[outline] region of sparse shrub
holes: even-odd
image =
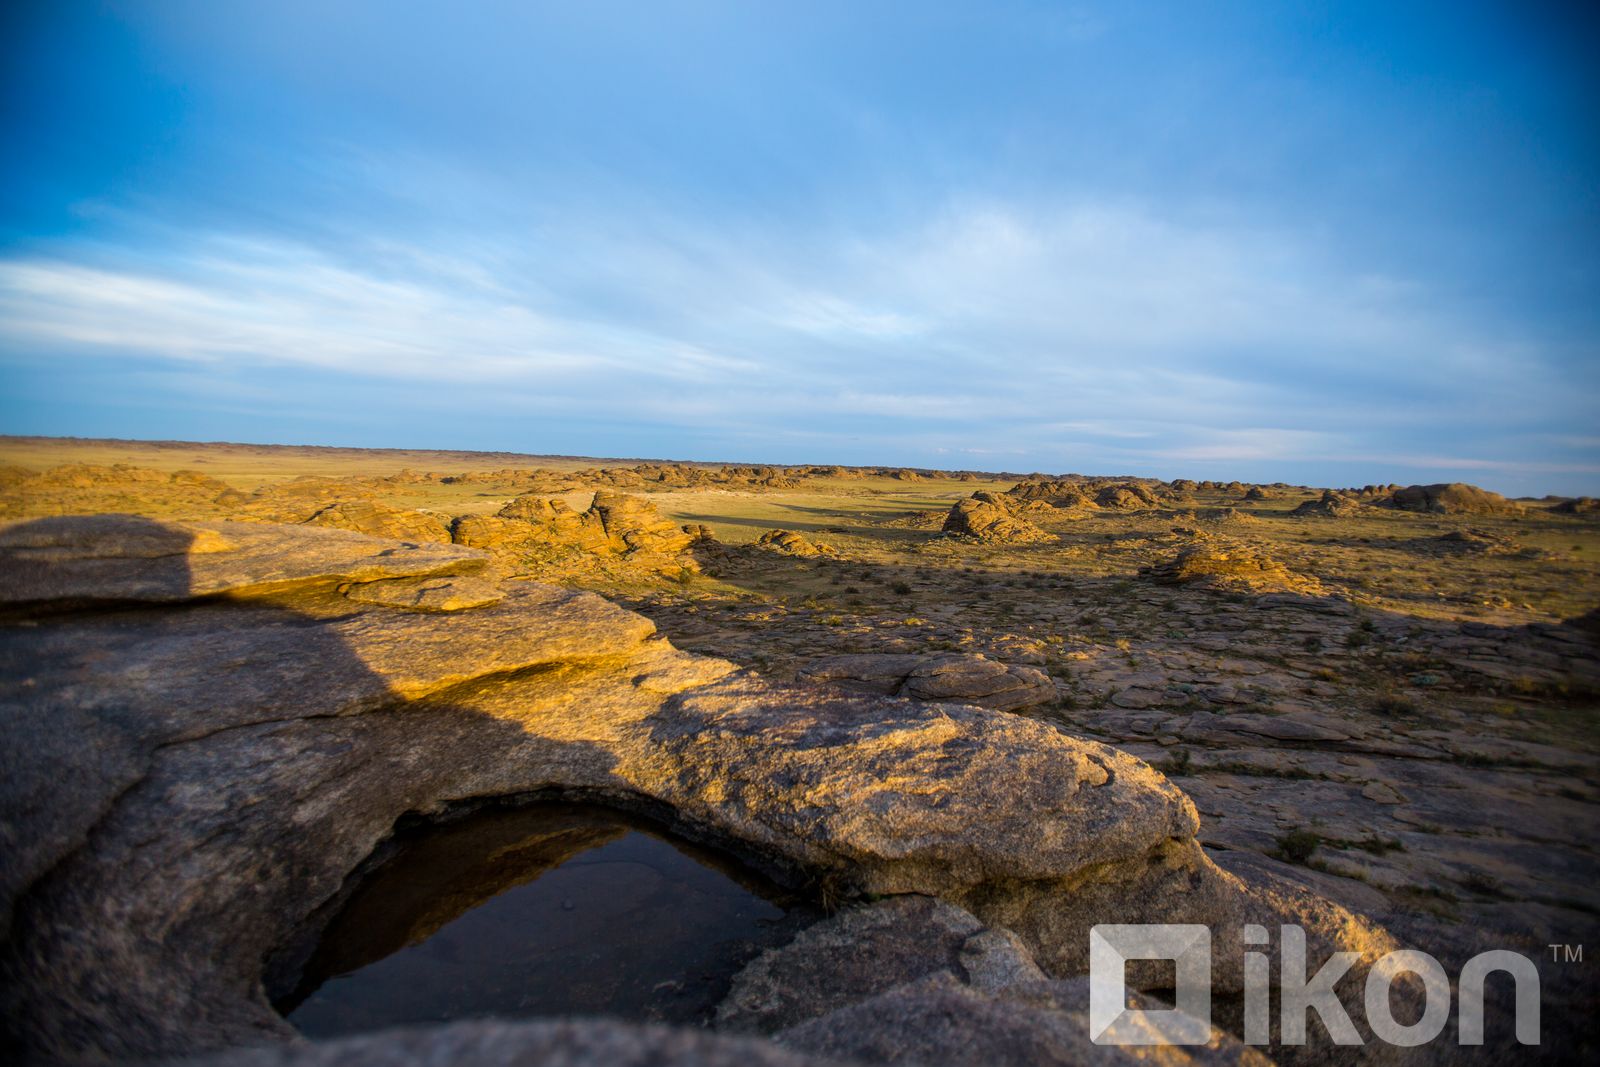
[[[1322,842],[1321,836],[1313,831],[1300,829],[1281,836],[1277,838],[1277,856],[1285,861],[1305,866]]]
[[[1382,713],[1394,715],[1414,715],[1420,711],[1420,707],[1416,701],[1407,695],[1392,689],[1385,688],[1378,690],[1371,704],[1373,710]]]
[[[890,588],[893,593],[900,596],[910,595],[912,592],[912,587],[907,583],[903,581],[897,581],[892,584]]]
[[[1383,856],[1390,852],[1403,852],[1407,850],[1403,842],[1396,838],[1379,838],[1375,833],[1360,841],[1354,843],[1354,847],[1374,855]]]
[[[1160,771],[1170,776],[1176,776],[1189,775],[1192,771],[1192,754],[1188,748],[1179,747],[1172,750],[1170,758],[1157,767]]]

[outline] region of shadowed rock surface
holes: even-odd
[[[964,909],[925,897],[905,896],[851,909],[802,931],[789,945],[767,951],[744,969],[719,1011],[718,1028],[735,1032],[770,1034],[781,1044],[797,1050],[872,1063],[916,1062],[983,1065],[1067,1064],[1144,1061],[1149,1050],[1094,1045],[1089,1038],[1087,981],[1050,981],[1015,933],[986,926]],[[1202,1033],[1210,1029],[1210,1043],[1197,1047],[1160,1049],[1162,1062],[1267,1064],[1270,1060],[1221,1032],[1197,1023]],[[1132,992],[1127,1005],[1149,1011],[1169,1007]]]
[[[891,694],[927,701],[950,701],[1001,710],[1010,710],[1054,701],[1058,696],[1053,681],[1043,672],[1028,666],[1006,664],[975,655],[860,654],[836,656],[817,661],[797,672],[796,681],[809,684],[830,684],[856,692]]]
[[[353,533],[329,530],[310,538],[296,528],[253,523],[212,522],[169,526],[134,516],[108,515],[40,519],[0,529],[0,571],[7,579],[0,587],[0,605],[84,605],[141,602],[183,602],[211,596],[255,597],[340,582],[369,582],[383,579],[467,575],[484,571],[484,556],[453,546],[380,541]]]
[[[1321,517],[1338,518],[1358,515],[1367,504],[1353,495],[1326,489],[1318,500],[1305,502],[1294,508],[1291,514],[1297,517]]]
[[[189,1067],[511,1067],[525,1064],[547,1067],[845,1067],[840,1061],[791,1051],[763,1041],[700,1031],[595,1019],[521,1023],[472,1021],[427,1028],[389,1031],[316,1044],[232,1051],[213,1057],[182,1061]]]
[[[1400,510],[1449,514],[1512,514],[1522,511],[1521,507],[1496,493],[1463,483],[1441,483],[1428,485],[1414,485],[1395,490],[1385,503]]]
[[[1099,1063],[1230,1064],[1263,1067],[1273,1062],[1260,1052],[1213,1028],[1208,1043],[1191,1045],[1159,1044],[1160,1031],[1131,1024],[1115,1028],[1128,1045],[1096,1044],[1089,1040],[1087,980],[1021,983],[990,995],[962,984],[948,972],[939,972],[775,1034],[775,1042],[788,1049],[868,1064],[937,1063],[958,1067],[1063,1067]],[[1160,1012],[1170,1006],[1135,993],[1128,996],[1128,1007]],[[1190,1024],[1205,1032],[1205,1024],[1195,1020]],[[1142,1047],[1140,1038],[1156,1047]]]

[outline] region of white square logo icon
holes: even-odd
[[[1207,926],[1196,924],[1104,924],[1093,927],[1090,934],[1090,1034],[1092,1042],[1103,1045],[1205,1045],[1211,1040],[1211,935]],[[1156,1011],[1128,1008],[1125,966],[1127,960],[1173,960],[1175,967],[1175,1009]]]

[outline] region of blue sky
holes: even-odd
[[[13,433],[449,448],[743,461],[877,463],[1353,484],[1463,479],[1516,493],[1600,492],[1600,133],[1596,19],[1578,5],[1454,3],[607,3],[56,2],[6,5],[0,55],[0,430]]]

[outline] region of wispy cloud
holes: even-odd
[[[689,219],[635,214],[629,230],[569,214],[537,221],[538,244],[482,226],[425,241],[390,235],[345,238],[338,247],[237,233],[184,238],[145,258],[125,248],[63,245],[0,261],[0,347],[14,355],[46,351],[63,358],[120,354],[281,377],[286,398],[319,372],[414,385],[452,396],[464,410],[482,402],[525,404],[530,412],[588,407],[665,426],[719,427],[730,444],[754,433],[939,454],[1020,455],[1043,467],[1110,463],[1147,468],[1331,462],[1357,454],[1419,455],[1418,436],[1461,418],[1460,397],[1490,395],[1508,425],[1574,400],[1571,383],[1542,362],[1532,339],[1494,339],[1420,285],[1330,263],[1311,241],[1277,228],[1194,225],[1115,200],[1035,204],[967,200],[948,203],[911,222],[827,239],[786,228],[697,228]],[[1459,470],[1533,470],[1515,458],[1467,455],[1437,465]]]

